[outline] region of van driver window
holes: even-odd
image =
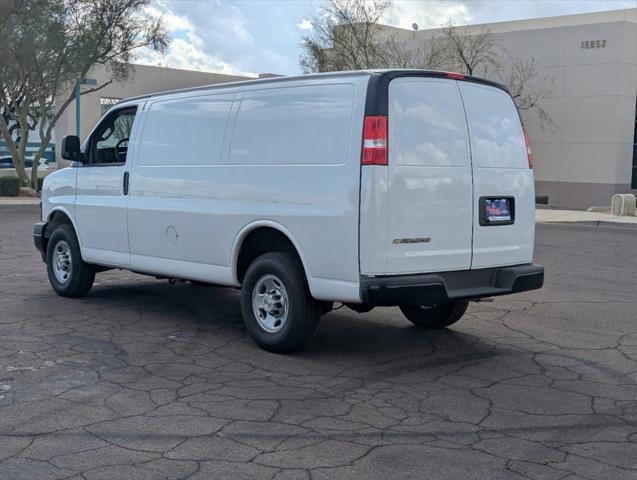
[[[104,119],[92,136],[89,164],[98,165],[120,165],[125,163],[127,154],[129,140],[137,108],[135,107],[127,107],[113,112]]]

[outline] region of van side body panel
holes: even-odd
[[[297,247],[305,267],[312,296],[318,299],[360,302],[358,252],[360,146],[367,76],[356,75],[351,77],[271,84],[267,86],[220,89],[151,99],[144,113],[141,142],[130,179],[129,225],[132,269],[237,287],[235,257],[242,237],[239,233],[253,225],[270,224],[287,234]],[[156,115],[172,117],[177,133],[172,139],[165,130],[166,120]],[[173,158],[167,157],[161,146],[162,139],[181,148],[167,147]],[[193,128],[199,132],[196,138],[186,136]],[[214,148],[202,149],[207,140]]]
[[[219,235],[217,231],[220,187],[213,182],[216,177],[213,165],[220,164],[225,132],[235,95],[224,93],[207,94],[200,92],[198,94],[149,100],[144,113],[141,140],[130,181],[130,198],[128,215],[132,267],[140,271],[223,284],[228,284],[230,271],[228,263],[224,263],[223,251],[217,245]]]

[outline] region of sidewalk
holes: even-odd
[[[0,205],[39,205],[40,201],[40,197],[31,197],[21,196],[19,197],[0,197]]]
[[[583,211],[560,210],[548,209],[536,209],[536,223],[569,222],[590,222],[594,223],[605,222],[623,224],[630,224],[637,225],[637,217],[629,216],[617,216],[607,213],[603,213]]]

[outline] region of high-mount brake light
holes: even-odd
[[[447,72],[447,77],[458,80],[461,80],[465,78],[465,75],[460,73],[454,72]]]
[[[529,169],[533,169],[533,158],[531,149],[528,135],[526,127],[523,127],[523,132],[525,143],[526,150],[527,154],[528,165]]]
[[[388,140],[387,116],[376,115],[378,116],[366,116],[364,121],[363,144],[361,162],[362,165],[388,165],[387,138]]]

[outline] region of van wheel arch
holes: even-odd
[[[57,210],[49,214],[47,221],[46,230],[44,231],[43,242],[44,251],[47,252],[48,242],[50,237],[57,227],[61,225],[68,225],[73,231],[77,238],[77,232],[69,216],[65,212]]]
[[[254,260],[265,253],[278,252],[285,252],[294,256],[303,268],[303,273],[307,276],[300,253],[288,235],[284,233],[280,230],[269,226],[261,226],[255,228],[247,233],[241,241],[236,259],[235,267],[236,277],[239,283],[242,283],[249,266]]]

